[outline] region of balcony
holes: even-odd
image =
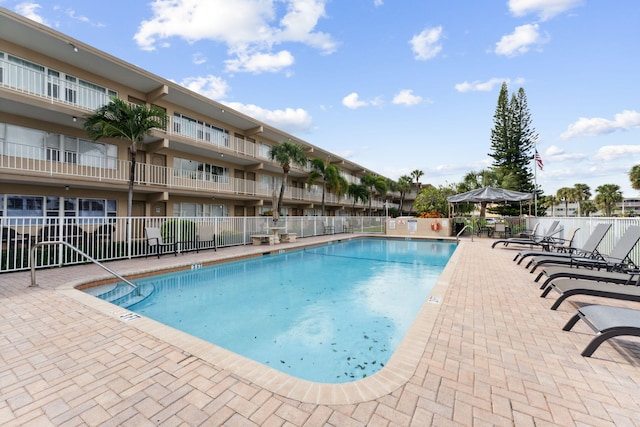
[[[84,155],[69,152],[61,153],[55,150],[5,142],[0,148],[0,168],[4,174],[13,174],[27,176],[31,179],[45,178],[50,179],[56,178],[68,183],[76,179],[94,182],[109,182],[124,185],[128,183],[130,161]],[[273,189],[261,186],[258,182],[196,171],[186,171],[179,169],[143,163],[136,163],[136,185],[145,187],[151,191],[164,191],[174,189],[193,191],[205,191],[214,194],[224,194],[255,197],[261,199],[271,199]],[[285,193],[285,200],[318,204],[323,200],[321,192],[298,188],[286,188]],[[325,196],[325,203],[332,205],[343,205],[350,208],[353,204],[353,200],[345,196],[340,197],[328,192]],[[383,201],[373,201],[372,207],[379,209],[383,207]]]

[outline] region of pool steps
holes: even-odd
[[[155,287],[151,284],[146,284],[138,286],[134,289],[122,283],[114,284],[98,286],[84,291],[91,294],[94,296],[106,301],[124,308],[127,308],[143,300],[153,293]]]

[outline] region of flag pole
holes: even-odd
[[[533,158],[534,180],[534,213],[535,217],[538,217],[537,200],[537,192],[538,188],[537,183],[537,172],[538,162],[537,158],[536,158],[538,154],[537,151],[537,141],[534,141],[534,154]]]

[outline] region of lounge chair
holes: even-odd
[[[570,248],[565,250],[565,252],[558,252],[534,251],[530,250],[526,251],[522,251],[513,259],[518,261],[518,265],[526,258],[540,256],[558,258],[567,258],[573,256],[596,257],[598,256],[597,248],[604,237],[611,227],[611,224],[598,223],[587,240],[581,248]],[[527,268],[531,267],[532,262],[530,259],[526,267]]]
[[[632,301],[640,301],[640,275],[635,275],[636,280],[627,284],[618,284],[610,282],[600,282],[591,280],[579,279],[559,279],[551,282],[544,290],[540,297],[546,297],[552,289],[560,293],[560,297],[555,301],[551,308],[552,310],[556,310],[564,300],[574,295],[586,295],[612,299]]]
[[[567,322],[563,328],[564,331],[569,331],[581,319],[597,334],[580,354],[585,357],[590,357],[599,346],[605,341],[611,338],[619,336],[640,336],[640,311],[627,308],[606,306],[602,305],[588,305],[590,306],[581,307],[575,315]]]
[[[559,265],[568,265],[571,267],[585,267],[599,269],[605,269],[609,271],[628,271],[630,266],[635,267],[635,266],[628,257],[630,253],[636,245],[640,239],[640,226],[630,226],[627,229],[608,255],[599,254],[598,257],[582,257],[578,256],[568,257],[534,257],[531,263],[533,266],[529,272],[534,273],[538,266],[550,264]]]
[[[535,280],[537,283],[543,275],[547,277],[539,289],[545,289],[555,280],[564,278],[573,279],[577,279],[624,284],[630,284],[634,279],[633,273],[629,272],[624,272],[601,270],[595,270],[587,268],[574,268],[563,266],[552,266],[545,269]]]
[[[541,246],[547,248],[551,244],[553,236],[558,233],[563,229],[561,228],[557,228],[559,221],[553,221],[551,225],[547,231],[543,236],[538,236],[531,238],[524,238],[516,237],[503,239],[499,239],[492,243],[492,247],[493,249],[497,244],[501,243],[505,246],[512,244],[535,246]]]
[[[556,251],[552,253],[568,253],[573,249],[572,244],[576,234],[579,228],[573,228],[567,234],[566,238],[555,238],[554,240],[546,249],[550,250],[524,250],[517,253],[513,260],[513,261],[517,261],[520,259],[519,265],[523,258],[530,256],[549,254],[552,251]]]
[[[154,227],[145,227],[145,231],[147,244],[147,255],[150,253],[155,253],[159,259],[161,254],[161,253],[165,253],[165,248],[169,248],[174,254],[174,256],[177,256],[177,250],[178,242],[165,242],[163,239],[160,228]]]

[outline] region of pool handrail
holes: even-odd
[[[473,241],[473,228],[472,226],[467,224],[458,232],[456,236],[456,240],[459,241],[459,237],[467,228],[471,228],[472,231],[471,236],[471,241]]]
[[[28,287],[38,287],[38,284],[36,283],[35,268],[36,255],[35,251],[38,247],[43,246],[59,245],[60,244],[66,246],[113,275],[134,289],[139,287],[122,276],[74,246],[64,241],[42,241],[33,245],[30,251],[31,277],[31,283]]]

